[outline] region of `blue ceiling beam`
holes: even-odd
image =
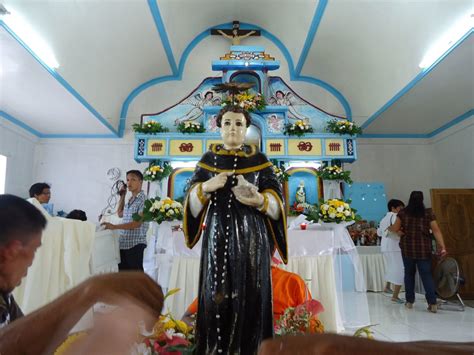
[[[154,20],[156,28],[159,34],[173,75],[178,75],[178,71],[173,53],[171,47],[167,33],[160,11],[156,0],[147,0],[148,4]]]
[[[370,117],[362,124],[361,128],[365,129],[373,122],[380,117],[380,115],[393,105],[397,101],[414,87],[446,58],[461,44],[471,36],[474,31],[474,29],[471,28],[465,35],[456,42],[441,56],[431,65],[427,68],[424,69],[412,80],[401,90],[391,99]]]
[[[51,75],[74,97],[97,119],[108,129],[117,137],[118,136],[118,132],[105,118],[100,115],[98,111],[93,108],[69,83],[60,75],[53,69],[51,68],[39,58],[23,40],[17,36],[13,30],[6,24],[0,19],[0,26],[4,28],[30,55]]]
[[[316,8],[305,42],[299,59],[297,65],[295,69],[295,74],[299,76],[300,75],[308,54],[310,49],[312,45],[323,16],[328,2],[328,0],[320,0]]]

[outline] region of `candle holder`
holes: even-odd
[[[302,230],[306,230],[307,226],[307,224],[305,223],[301,223],[300,226],[301,231]]]

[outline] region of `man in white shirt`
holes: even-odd
[[[381,245],[381,250],[385,259],[386,271],[385,278],[387,282],[385,288],[384,292],[391,293],[390,284],[394,285],[393,289],[392,302],[403,304],[405,302],[398,297],[404,278],[404,268],[399,245],[400,235],[387,229],[395,223],[398,212],[404,208],[404,203],[399,200],[393,199],[388,202],[388,211],[380,223],[377,232],[382,238]]]

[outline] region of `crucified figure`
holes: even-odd
[[[221,30],[217,30],[217,32],[226,38],[231,40],[232,41],[232,45],[240,45],[240,40],[248,37],[257,32],[253,30],[242,35],[240,35],[238,34],[239,30],[236,28],[235,27],[232,31],[232,35],[230,35]]]

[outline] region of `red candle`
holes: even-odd
[[[307,224],[305,223],[301,223],[300,226],[301,230],[306,230]]]
[[[204,223],[202,223],[202,230],[205,230],[206,228],[206,224]]]

